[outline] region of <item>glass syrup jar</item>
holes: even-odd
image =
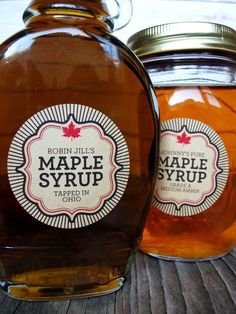
[[[127,23],[132,10],[130,1],[114,1],[118,6],[114,19],[109,12],[111,1],[53,0],[33,0],[24,14],[26,28],[0,45],[0,178],[1,182],[0,203],[0,273],[1,289],[12,297],[29,300],[69,299],[106,294],[120,288],[129,273],[154,190],[158,135],[157,106],[155,95],[151,82],[141,63],[125,45],[111,35],[111,31]]]
[[[160,108],[161,130],[159,168],[155,193],[151,209],[147,221],[141,244],[141,250],[153,256],[169,259],[177,259],[189,261],[216,258],[230,251],[236,244],[236,211],[235,204],[236,182],[236,34],[234,30],[226,26],[204,22],[181,22],[155,26],[139,32],[131,37],[128,42],[129,47],[138,55],[148,72],[155,87],[156,93]]]

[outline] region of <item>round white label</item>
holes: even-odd
[[[69,229],[83,227],[94,223],[106,216],[117,204],[125,191],[129,175],[129,154],[126,142],[120,130],[106,115],[92,108],[82,105],[68,104],[50,107],[41,111],[26,121],[16,134],[10,148],[8,158],[8,174],[11,187],[16,198],[25,210],[36,219],[50,226]]]
[[[163,122],[161,126],[161,135],[159,165],[158,179],[154,199],[154,206],[166,213],[178,216],[188,216],[197,214],[204,211],[214,204],[220,196],[224,189],[227,181],[229,169],[227,153],[224,144],[217,133],[212,128],[201,122],[194,119],[173,119]]]

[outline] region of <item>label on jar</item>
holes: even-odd
[[[26,121],[18,131],[11,144],[8,157],[8,172],[10,185],[17,200],[28,213],[41,222],[54,227],[70,229],[83,227],[95,223],[111,212],[120,200],[126,188],[129,176],[129,154],[127,145],[123,135],[115,123],[102,113],[90,107],[74,104],[64,104],[50,107],[39,112]]]
[[[161,126],[161,134],[159,164],[158,176],[154,199],[154,206],[167,214],[179,216],[191,216],[203,212],[213,205],[218,200],[224,189],[228,178],[229,166],[227,152],[223,142],[217,133],[207,125],[197,120],[181,118],[164,121]]]

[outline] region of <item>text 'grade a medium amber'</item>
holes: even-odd
[[[0,47],[0,178],[1,182],[0,199],[0,280],[2,290],[10,296],[27,300],[42,300],[69,299],[106,294],[119,289],[128,276],[154,191],[157,148],[157,105],[150,79],[139,61],[128,48],[110,34],[117,22],[109,14],[105,1],[54,1],[33,1],[23,16],[28,28],[4,42]]]
[[[129,40],[129,45],[141,59],[155,86],[157,98],[160,106],[161,130],[159,168],[155,193],[151,209],[146,224],[140,249],[150,255],[170,259],[178,259],[186,261],[210,259],[226,254],[236,245],[236,210],[235,206],[236,184],[236,35],[234,30],[223,25],[197,22],[162,24],[142,31],[132,36]]]

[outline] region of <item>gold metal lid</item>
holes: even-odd
[[[187,50],[221,50],[236,53],[236,31],[233,29],[224,25],[206,22],[177,22],[173,23],[163,24],[145,29],[131,36],[128,41],[128,45],[140,58],[156,54]]]

